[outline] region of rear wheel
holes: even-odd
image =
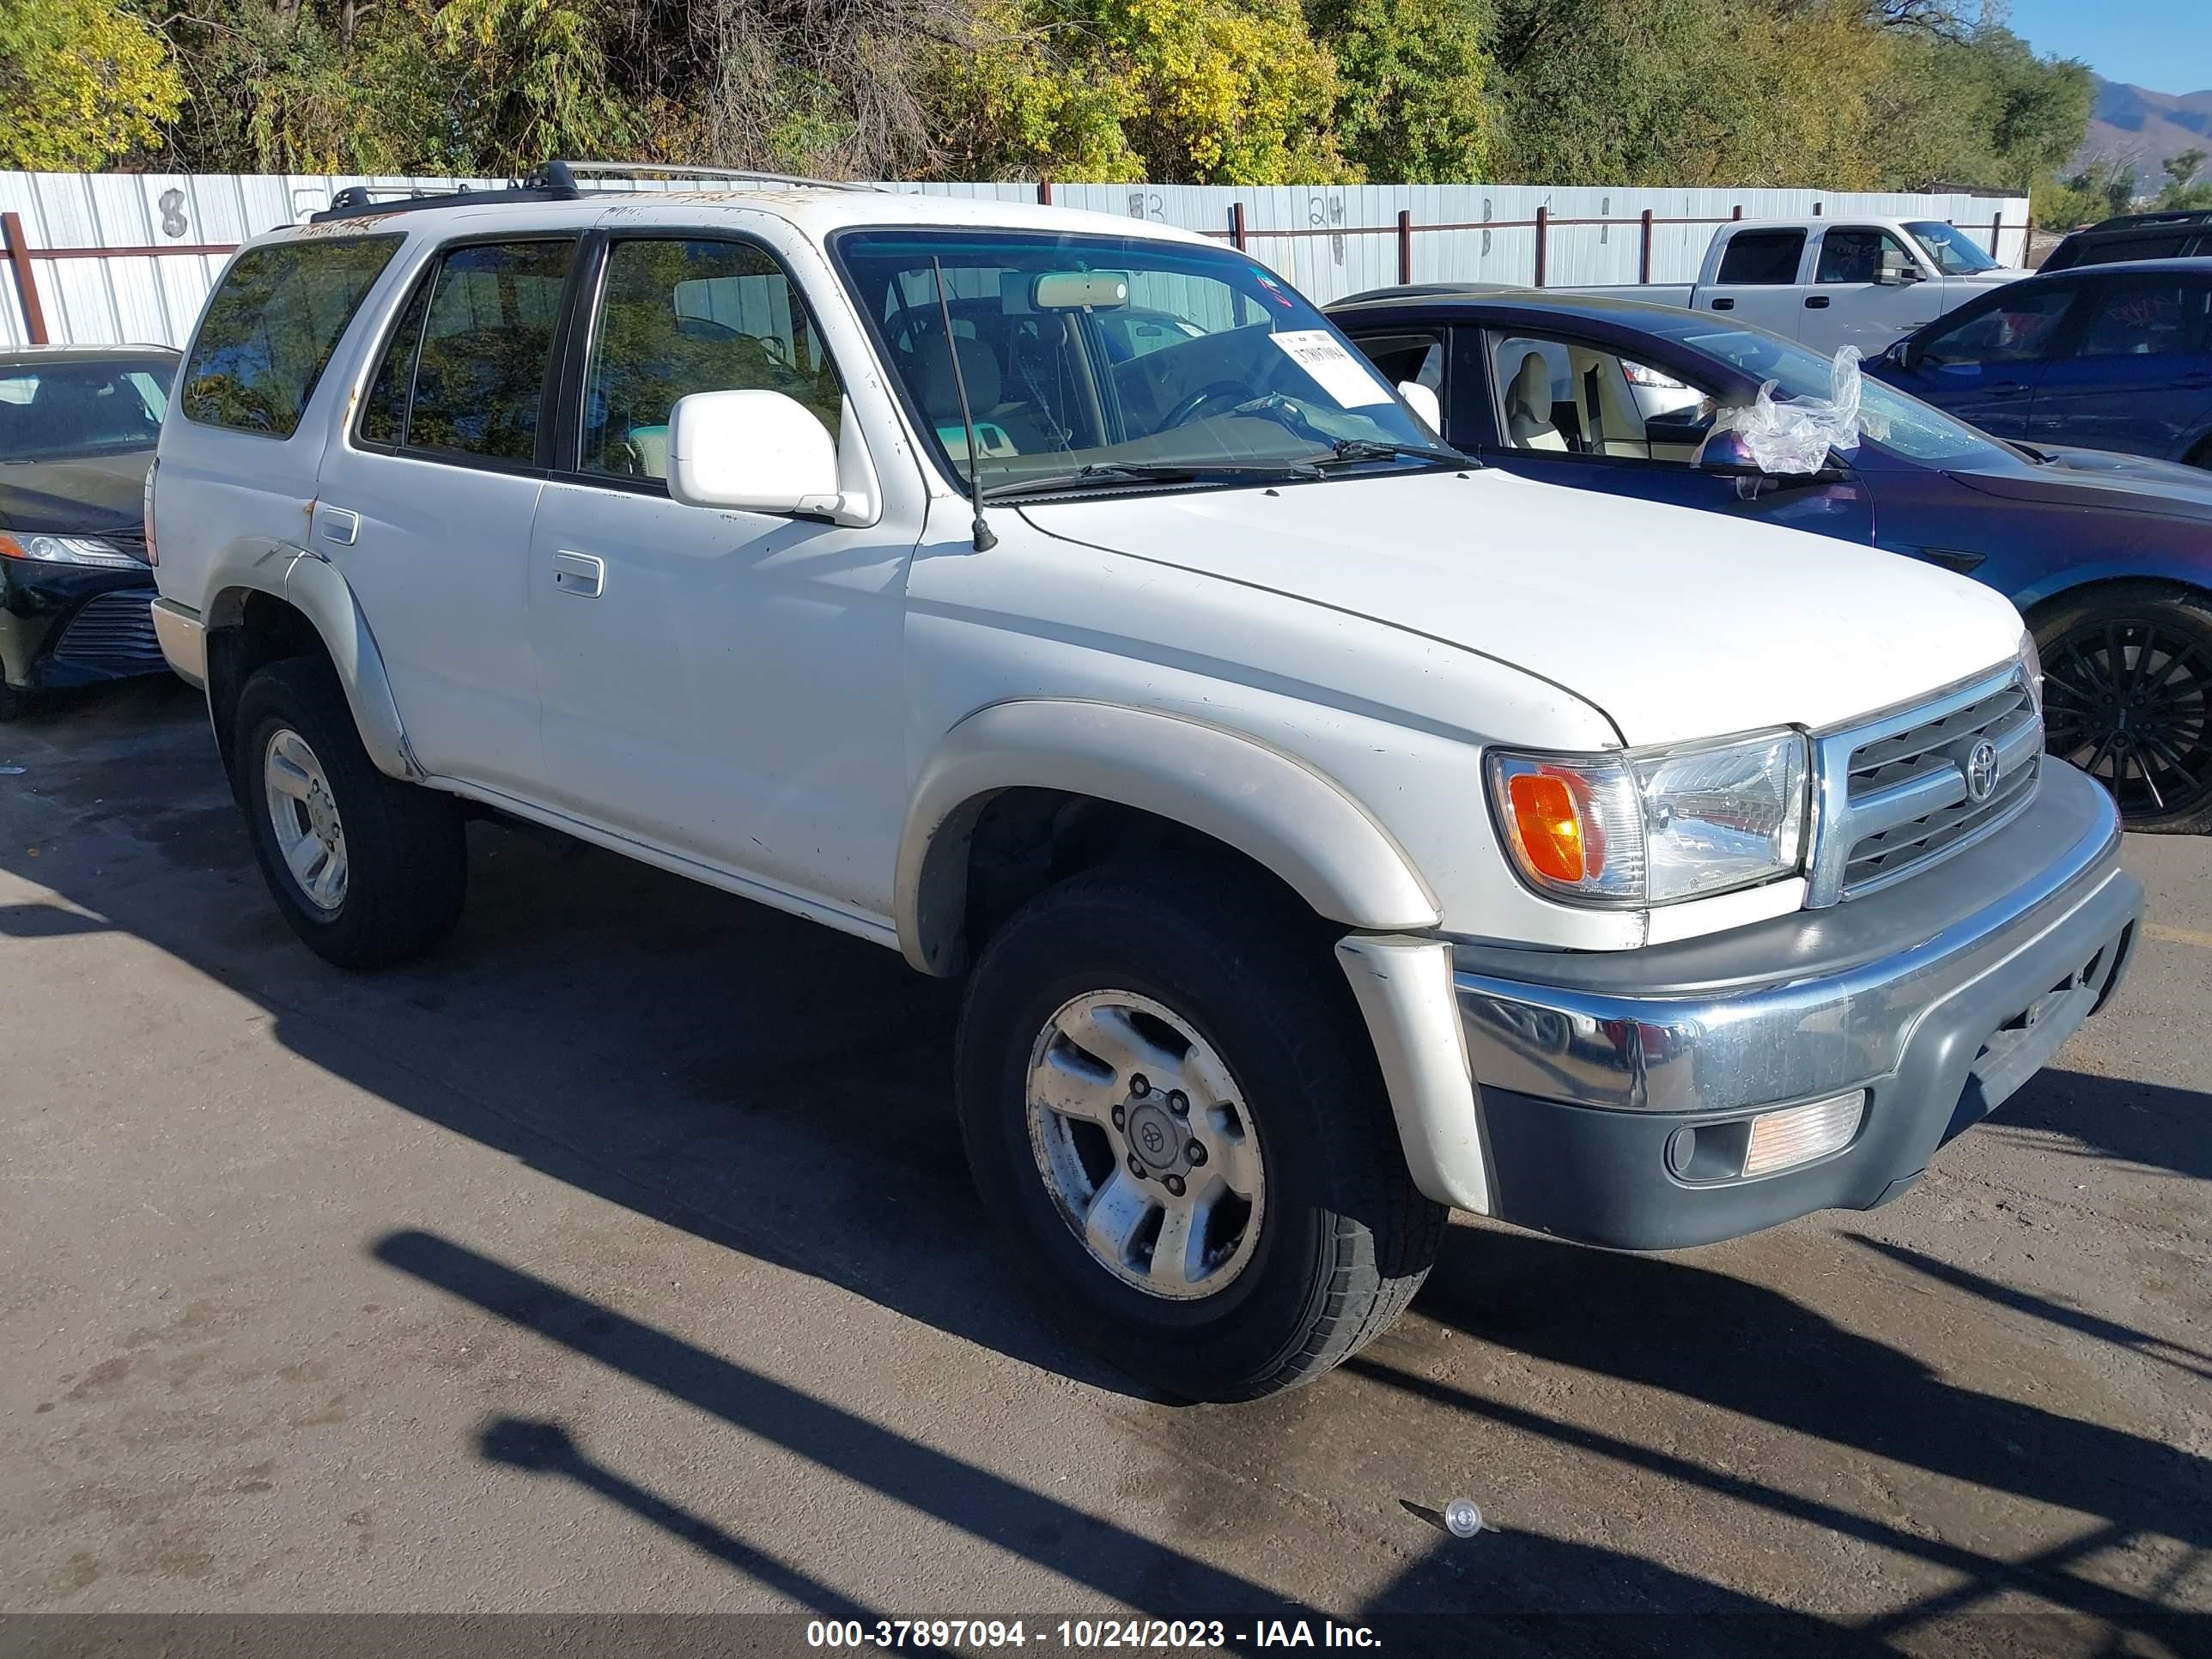
[[[309,659],[290,659],[263,667],[248,680],[238,701],[232,749],[233,785],[270,891],[294,931],[311,949],[338,966],[359,969],[388,965],[419,955],[450,932],[459,917],[465,888],[465,848],[460,812],[451,797],[393,780],[377,770],[362,745],[344,696],[327,665]]]
[[[2212,598],[2191,591],[2137,582],[2097,589],[2070,603],[2063,600],[2039,617],[2035,631],[2044,667],[2047,744],[2051,753],[2087,770],[2111,792],[2130,830],[2179,833],[2212,831]]]
[[[1439,1246],[1446,1212],[1413,1188],[1367,1037],[1321,929],[1262,883],[1231,870],[1146,871],[1122,866],[1079,877],[1036,898],[999,933],[975,970],[962,1020],[958,1073],[963,1139],[984,1205],[1015,1237],[1016,1256],[1077,1338],[1118,1367],[1180,1398],[1253,1399],[1306,1382],[1348,1357],[1389,1325],[1422,1282]]]

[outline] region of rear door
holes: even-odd
[[[2047,366],[2027,421],[2029,439],[2181,460],[2212,418],[2212,276],[2177,270],[2167,273],[2128,272],[2086,277],[2088,297],[2068,351]]]
[[[1729,232],[1713,283],[1698,291],[1694,308],[1724,313],[1738,319],[1793,338],[1798,336],[1803,295],[1801,286],[1807,250],[1807,232],[1800,228],[1765,228]]]
[[[1942,283],[1895,233],[1881,227],[1838,224],[1822,231],[1816,255],[1813,283],[1804,293],[1799,337],[1824,354],[1847,344],[1857,348],[1864,358],[1875,357],[1898,337],[1934,320],[1941,310]]]
[[[1979,428],[2002,437],[2027,439],[2034,397],[2054,355],[2064,349],[2084,279],[2070,275],[2057,278],[2037,277],[2007,285],[1961,307],[1916,339],[1911,368],[1884,372],[1899,387]]]
[[[430,773],[534,795],[544,780],[537,681],[526,621],[526,566],[532,523],[547,472],[545,402],[549,368],[576,245],[574,235],[525,235],[446,245],[431,257],[385,337],[358,414],[323,461],[313,530],[316,550],[341,568],[380,647],[411,748]]]

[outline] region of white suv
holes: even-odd
[[[348,967],[391,963],[433,946],[462,903],[469,811],[531,820],[899,950],[920,973],[968,975],[956,1091],[977,1188],[1056,1306],[1118,1364],[1184,1397],[1250,1398],[1318,1374],[1380,1331],[1422,1281],[1452,1206],[1616,1247],[1672,1248],[1891,1196],[2041,1063],[2117,984],[2142,905],[2100,790],[2042,755],[2039,674],[2016,612],[1994,592],[1927,566],[1778,529],[1526,483],[1450,454],[1308,301],[1243,252],[1162,227],[1065,211],[796,185],[678,195],[582,192],[563,168],[518,191],[342,210],[244,248],[209,301],[163,432],[149,505],[166,652],[208,695],[216,733],[277,904],[310,947]]]

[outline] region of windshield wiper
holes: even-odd
[[[1364,439],[1346,439],[1337,441],[1329,455],[1316,458],[1316,465],[1331,465],[1399,459],[1411,459],[1465,468],[1476,468],[1481,465],[1471,457],[1445,447]]]
[[[1091,463],[1071,471],[1018,480],[988,487],[982,493],[985,499],[1000,499],[1037,494],[1059,493],[1091,486],[1132,483],[1185,483],[1216,479],[1318,479],[1322,475],[1318,464],[1310,461],[1259,462],[1222,461],[1182,463]]]

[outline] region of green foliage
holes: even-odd
[[[2086,130],[2091,82],[2081,65],[2039,58],[1971,0],[0,0],[0,163],[83,167],[123,160],[204,170],[514,174],[558,154],[708,162],[836,174],[1246,183],[1502,179],[1573,185],[1735,185],[1913,190],[1942,183],[2034,189],[2039,217],[2090,214],[2112,198],[2115,176],[2056,177]],[[2212,186],[2181,177],[2166,193],[2190,201]]]
[[[2199,181],[2198,176],[2208,160],[2208,150],[2194,147],[2165,161],[2161,165],[2166,182],[2155,204],[2160,210],[2177,210],[2212,208],[2212,181]]]
[[[1498,111],[1488,84],[1492,64],[1486,40],[1494,17],[1487,0],[1317,0],[1307,9],[1312,33],[1335,57],[1341,88],[1334,114],[1338,141],[1347,160],[1371,179],[1420,182],[1475,179],[1488,176],[1498,135]]]
[[[159,124],[174,115],[185,91],[161,40],[141,18],[107,0],[0,0],[0,167],[57,170],[94,169],[157,139]]]

